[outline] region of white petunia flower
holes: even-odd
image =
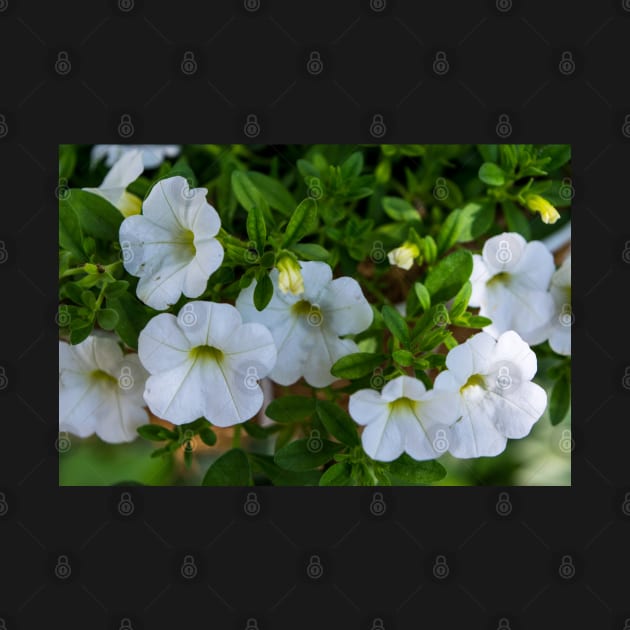
[[[280,385],[291,385],[303,376],[309,385],[316,387],[325,387],[337,379],[329,372],[332,365],[342,357],[358,351],[358,347],[354,341],[347,339],[339,339],[341,335],[356,334],[370,327],[374,313],[365,298],[358,283],[350,277],[343,277],[333,280],[330,266],[322,262],[300,262],[304,291],[300,296],[289,292],[283,293],[279,286],[279,272],[275,269],[269,272],[275,291],[267,307],[262,311],[257,310],[252,300],[256,282],[242,290],[236,301],[236,305],[244,320],[262,323],[271,330],[278,352],[278,362],[269,376]]]
[[[361,437],[364,451],[373,459],[388,462],[396,459],[405,452],[418,461],[433,459],[440,456],[447,449],[446,428],[456,420],[458,407],[452,404],[450,393],[432,390],[428,392],[423,383],[417,379],[406,376],[400,376],[389,382],[380,393],[370,389],[361,390],[351,395],[349,401],[349,413],[358,424],[366,425]]]
[[[152,169],[158,167],[166,157],[174,157],[178,155],[181,149],[180,145],[95,145],[92,150],[91,156],[91,160],[93,164],[99,161],[105,157],[107,166],[111,166],[124,155],[129,152],[137,149],[141,154],[143,164],[145,169]]]
[[[125,268],[130,274],[140,278],[136,291],[139,299],[154,309],[163,310],[176,303],[182,293],[189,298],[199,297],[204,291],[209,277],[221,264],[224,253],[221,245],[214,237],[220,229],[220,219],[216,211],[206,200],[207,189],[201,188],[190,189],[184,177],[176,176],[157,182],[143,203],[143,214],[126,218],[121,224],[119,234]]]
[[[151,375],[146,382],[144,398],[152,412],[159,417],[179,425],[204,417],[215,425],[221,427],[231,426],[248,420],[259,411],[263,403],[263,393],[257,381],[269,373],[276,361],[276,351],[271,334],[263,325],[252,323],[244,324],[238,311],[232,305],[198,301],[185,304],[176,318],[173,314],[160,314],[151,319],[139,335],[139,358]]]
[[[484,332],[478,333],[450,351],[446,359],[447,370],[439,374],[435,381],[434,390],[448,393],[459,418],[451,427],[447,437],[451,454],[459,458],[470,458],[484,456],[496,456],[505,449],[508,438],[513,439],[525,437],[546,409],[547,397],[544,389],[531,381],[537,371],[537,360],[535,354],[516,332],[509,330],[496,339]]]
[[[71,345],[63,341],[59,341],[59,429],[81,437],[87,437],[95,433],[103,440],[110,443],[130,442],[138,436],[136,429],[149,421],[142,394],[147,375],[136,354],[124,354],[113,336],[90,336],[78,345]]]
[[[142,202],[140,198],[126,191],[127,186],[137,179],[143,171],[142,157],[140,151],[134,150],[125,153],[115,162],[99,187],[93,188],[82,188],[84,190],[103,197],[120,210],[122,214],[126,217],[140,212]]]
[[[571,259],[569,255],[552,277],[549,290],[553,298],[555,306],[555,312],[549,325],[548,338],[550,346],[556,353],[569,356],[571,355],[571,329],[574,319],[571,306]]]
[[[473,255],[473,271],[471,276],[472,292],[469,304],[474,307],[480,307],[479,315],[492,319],[492,324],[483,329],[495,337],[509,330],[514,330],[528,343],[534,345],[545,340],[549,321],[553,313],[553,300],[547,289],[554,270],[554,263],[552,255],[540,241],[527,242],[519,233],[503,233],[487,240],[484,245],[482,255]]]

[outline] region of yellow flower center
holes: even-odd
[[[407,397],[401,397],[389,403],[390,409],[392,412],[397,411],[404,411],[413,412],[418,402],[411,399]]]
[[[460,389],[460,393],[464,393],[465,390],[475,387],[479,387],[484,388],[485,386],[485,381],[481,375],[477,374],[474,374],[469,377],[467,381]]]
[[[507,284],[510,278],[510,274],[506,272],[501,272],[496,274],[489,279],[486,284],[489,286],[500,283]]]
[[[196,253],[196,248],[194,244],[194,234],[191,230],[185,229],[181,234],[179,243],[183,246],[182,249],[185,249],[187,255],[189,255],[191,259],[195,257]]]
[[[189,352],[190,359],[196,360],[220,362],[223,358],[224,354],[221,350],[215,347],[207,345],[201,345],[191,349]]]
[[[118,381],[116,378],[105,371],[100,369],[92,371],[90,375],[92,379],[101,384],[106,385],[117,385]]]

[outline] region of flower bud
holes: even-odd
[[[388,259],[391,265],[399,267],[403,269],[408,270],[412,267],[414,259],[418,257],[420,253],[418,246],[408,241],[407,240],[404,244],[388,253]]]
[[[280,257],[276,264],[279,271],[278,286],[283,293],[291,292],[294,295],[298,295],[304,292],[304,284],[300,266],[296,260],[290,256],[285,255]]]
[[[534,212],[539,212],[541,216],[542,221],[547,224],[553,224],[561,217],[555,207],[548,201],[539,195],[531,194],[526,197],[525,202],[528,208]]]

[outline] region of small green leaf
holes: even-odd
[[[505,174],[499,166],[490,162],[486,162],[480,166],[478,174],[480,180],[490,186],[502,186],[505,182]]]
[[[315,412],[315,399],[301,396],[285,396],[274,400],[267,406],[265,413],[266,415],[277,422],[286,423],[300,422],[312,416]]]
[[[569,410],[571,402],[571,383],[569,370],[565,370],[554,384],[551,390],[549,401],[549,414],[552,425],[558,425],[565,417]]]
[[[265,221],[262,211],[259,205],[254,205],[248,212],[246,223],[246,228],[249,239],[255,243],[259,253],[263,251],[266,240],[267,233]]]
[[[395,221],[409,222],[416,221],[420,221],[420,216],[418,210],[410,203],[402,198],[385,196],[382,200],[383,209],[387,215]]]
[[[461,209],[460,222],[460,230],[458,238],[458,242],[468,242],[476,239],[490,229],[494,221],[495,211],[495,202],[477,203],[473,202],[468,204]]]
[[[121,212],[108,201],[102,197],[90,192],[72,188],[67,198],[59,201],[60,215],[63,207],[69,207],[74,210],[78,218],[84,235],[93,237],[98,240],[109,241],[118,241],[119,228],[123,218]]]
[[[314,469],[331,460],[334,454],[344,447],[340,444],[320,438],[314,439],[309,437],[291,442],[277,451],[274,457],[274,462],[279,466],[287,470],[299,472]]]
[[[392,352],[392,357],[397,364],[406,367],[413,365],[414,361],[414,355],[410,351],[403,349],[399,349]]]
[[[568,162],[571,158],[571,145],[563,144],[565,145],[552,144],[548,145],[545,145],[540,154],[540,158],[550,158],[550,160],[546,163],[544,168],[549,172],[551,172],[559,168]]]
[[[312,243],[298,243],[300,244],[295,244],[289,248],[302,259],[312,261],[327,261],[330,256],[329,252],[322,246]]]
[[[105,330],[113,330],[116,326],[118,324],[119,318],[117,311],[111,308],[106,308],[98,311],[96,316],[99,326]]]
[[[432,483],[440,480],[445,477],[446,471],[443,466],[434,460],[424,461],[417,461],[406,454],[404,454],[386,466],[386,470],[392,482],[392,485],[423,485]]]
[[[138,427],[137,430],[138,434],[145,439],[153,441],[161,441],[177,439],[177,434],[163,426],[155,424],[149,424]]]
[[[78,216],[75,210],[68,204],[64,202],[59,202],[59,247],[68,251],[78,260],[85,260],[85,255],[82,244],[83,240],[83,236]]]
[[[340,442],[349,446],[356,446],[360,444],[359,437],[357,431],[357,426],[347,413],[342,410],[338,405],[328,401],[318,400],[316,406],[317,415],[328,432],[340,441]]]
[[[253,466],[266,475],[275,486],[317,486],[320,478],[320,472],[315,470],[296,472],[288,471],[281,468],[275,463],[272,456],[255,453],[249,453],[248,455]]]
[[[483,328],[491,324],[492,320],[486,317],[480,316],[472,316],[468,321],[468,326],[474,328]]]
[[[367,352],[359,352],[347,355],[336,361],[331,368],[331,373],[338,378],[352,379],[356,379],[371,373],[376,368],[382,364],[385,359],[385,355]]]
[[[319,486],[350,486],[354,485],[352,477],[352,466],[346,462],[340,462],[333,465],[324,472],[319,481]]]
[[[75,345],[80,343],[86,339],[92,331],[93,327],[93,322],[82,324],[76,326],[72,326],[75,320],[72,320],[71,326],[70,339],[71,344]]]
[[[359,176],[363,169],[364,161],[363,155],[360,151],[356,151],[349,156],[341,165],[341,174],[344,180],[355,178]]]
[[[81,293],[81,302],[90,309],[93,310],[95,306],[96,302],[96,298],[93,292],[88,290],[86,290]]]
[[[119,319],[115,328],[116,332],[127,345],[132,348],[137,349],[138,340],[138,336],[140,332],[152,317],[152,312],[147,307],[143,306],[135,296],[128,292],[125,292],[116,297],[108,298],[107,302],[108,308],[114,309],[118,313]]]
[[[437,251],[441,254],[450,249],[458,240],[461,230],[461,223],[460,219],[461,215],[461,210],[457,209],[449,213],[443,223],[437,235]],[[425,255],[425,258],[430,261],[429,257]]]
[[[531,237],[531,231],[529,221],[522,210],[517,207],[513,202],[507,200],[502,202],[503,213],[509,230],[520,234],[529,241]]]
[[[413,288],[422,309],[425,313],[431,306],[431,299],[430,294],[426,287],[421,282],[415,282]]]
[[[317,222],[317,205],[316,201],[310,198],[305,198],[297,207],[293,213],[285,230],[283,245],[285,247],[295,244],[305,236],[315,229]]]
[[[470,277],[472,270],[473,263],[472,254],[467,250],[461,249],[452,253],[445,258],[439,261],[429,273],[425,281],[425,286],[431,295],[434,302],[445,301],[453,297]]]
[[[258,189],[247,174],[242,171],[234,170],[231,177],[232,188],[237,199],[242,206],[249,212],[256,207],[262,210],[263,199],[262,195]]]
[[[255,307],[259,311],[264,310],[271,300],[273,296],[274,290],[273,284],[268,274],[269,273],[264,273],[258,280],[255,288],[253,298]]]
[[[205,444],[209,446],[215,446],[217,439],[216,433],[209,427],[203,427],[199,432],[199,437]]]
[[[408,327],[404,319],[397,309],[389,305],[385,305],[382,309],[382,314],[385,324],[396,339],[398,339],[403,346],[407,346],[410,340],[410,336]]]
[[[455,296],[450,311],[450,316],[451,320],[457,319],[467,308],[472,292],[472,286],[470,281],[467,281]]]
[[[108,298],[117,297],[123,293],[127,290],[129,286],[129,282],[122,280],[118,280],[107,285],[104,291],[104,295]]]
[[[252,481],[251,472],[249,460],[245,452],[240,449],[236,448],[228,451],[213,462],[207,471],[202,482],[202,486],[252,486]]]
[[[288,216],[292,213],[296,205],[295,200],[289,191],[283,186],[281,182],[274,178],[257,172],[250,171],[246,174],[266,201],[269,206],[280,211],[283,215]]]

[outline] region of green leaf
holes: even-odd
[[[76,213],[84,235],[105,241],[118,241],[119,228],[123,218],[119,210],[108,201],[98,195],[79,189],[72,188],[67,198],[59,201],[60,212],[64,206],[71,207]]]
[[[558,425],[565,417],[569,410],[571,402],[571,386],[570,371],[565,369],[553,386],[550,394],[549,405],[549,414],[552,425]]]
[[[99,325],[105,330],[113,330],[116,326],[118,324],[119,318],[117,311],[111,308],[106,308],[98,311],[96,315],[97,321]]]
[[[356,446],[360,444],[359,437],[357,431],[357,426],[347,413],[342,410],[339,406],[329,401],[318,400],[316,406],[317,415],[327,431],[342,443],[351,446]]]
[[[77,157],[76,156],[76,146],[71,144],[66,144],[64,145],[60,145],[59,150],[59,178],[67,181],[72,175],[75,169]]]
[[[567,144],[562,145],[556,144],[545,145],[540,154],[540,158],[550,158],[550,161],[545,164],[544,168],[549,172],[551,172],[559,168],[568,162],[571,158],[571,146]]]
[[[259,253],[263,252],[267,234],[265,221],[261,207],[257,205],[251,208],[248,212],[246,223],[246,228],[249,239],[254,242]]]
[[[240,449],[236,448],[228,451],[213,462],[207,471],[202,481],[202,486],[249,486],[253,485],[249,460],[245,452]]]
[[[273,295],[274,289],[273,284],[267,272],[265,273],[258,279],[254,292],[253,298],[255,307],[258,311],[262,311],[270,302]]]
[[[425,285],[419,282],[415,282],[413,288],[422,309],[425,312],[430,308],[431,304],[431,299],[430,294]]]
[[[403,349],[399,349],[392,352],[392,357],[397,364],[406,367],[413,365],[414,361],[414,355],[410,351]]]
[[[300,240],[315,228],[317,223],[317,205],[316,201],[310,198],[305,198],[297,207],[293,213],[285,230],[283,245],[284,247],[292,245]]]
[[[531,231],[529,221],[522,210],[521,210],[512,202],[507,200],[502,202],[502,207],[505,219],[509,230],[520,234],[529,241],[531,237]]]
[[[401,198],[385,196],[382,200],[383,209],[388,216],[394,220],[403,222],[420,221],[420,216],[418,212],[411,203]]]
[[[295,244],[289,248],[302,259],[312,261],[327,261],[330,256],[329,252],[322,246],[312,243],[298,243],[300,244]]]
[[[154,424],[147,424],[137,428],[137,433],[145,439],[153,441],[161,441],[177,439],[177,434],[160,425]]]
[[[311,438],[306,438],[291,442],[276,452],[274,456],[274,462],[279,466],[287,470],[299,472],[313,469],[318,467],[331,460],[334,454],[344,447],[340,444],[320,438],[315,439]]]
[[[341,174],[344,180],[357,178],[363,170],[364,160],[362,152],[356,151],[349,156],[341,165]]]
[[[80,343],[86,339],[92,331],[93,327],[93,322],[87,322],[89,323],[82,324],[72,328],[70,334],[70,341],[73,346]],[[74,323],[74,320],[71,322]]]
[[[249,212],[254,208],[262,209],[263,198],[261,193],[247,174],[244,171],[234,170],[231,176],[231,182],[234,193],[239,203]]]
[[[107,285],[104,291],[104,295],[108,298],[117,297],[126,292],[129,286],[129,281],[119,280],[114,282]]]
[[[380,366],[386,358],[384,354],[365,352],[359,352],[347,355],[336,361],[331,368],[331,373],[338,378],[352,379],[356,379],[371,373],[376,368]]]
[[[498,144],[484,144],[482,145],[477,145],[477,148],[482,157],[485,162],[496,162],[499,155]]]
[[[77,260],[85,260],[85,255],[82,244],[83,240],[83,236],[78,216],[75,210],[68,204],[64,201],[60,201],[59,206],[59,247],[70,252]]]
[[[468,321],[468,326],[474,328],[483,328],[491,324],[492,320],[486,317],[480,316],[471,316]]]
[[[248,453],[252,465],[266,475],[270,479],[274,486],[317,486],[320,478],[320,472],[314,470],[299,472],[286,471],[275,464],[272,456],[255,453]]]
[[[462,227],[460,222],[461,210],[454,210],[448,214],[441,227],[437,235],[437,247],[439,254],[443,253],[452,247],[457,242]],[[428,256],[425,255],[426,260],[430,260]]]
[[[417,461],[406,454],[404,454],[396,460],[390,463],[386,466],[386,470],[392,482],[392,485],[420,485],[429,484],[440,480],[445,477],[446,471],[443,466],[434,460],[424,461]]]
[[[478,176],[481,181],[490,186],[502,186],[505,182],[505,174],[499,166],[490,162],[486,162],[481,165],[478,174]]]
[[[302,396],[285,396],[274,400],[266,408],[265,413],[268,417],[278,422],[285,423],[300,422],[312,416],[315,412],[315,399]]]
[[[333,465],[324,472],[319,481],[319,486],[350,486],[354,485],[352,474],[352,466],[346,462],[340,462]]]
[[[425,285],[430,294],[434,302],[445,301],[449,299],[455,295],[469,278],[472,272],[473,263],[472,254],[467,250],[461,249],[454,252],[438,262],[435,266],[429,273],[425,281]]]
[[[209,427],[203,427],[199,432],[199,437],[205,444],[209,446],[215,446],[217,439],[216,433]]]
[[[91,310],[93,310],[95,306],[96,302],[96,298],[93,292],[88,290],[86,290],[81,293],[81,302]]]
[[[458,242],[467,242],[476,239],[489,230],[494,221],[495,211],[495,202],[491,201],[492,202],[478,203],[473,202],[466,205],[461,211],[459,226],[460,231],[458,237]]]
[[[451,320],[455,320],[466,311],[472,292],[472,286],[470,281],[466,281],[454,298],[450,311],[450,316]]]
[[[382,315],[386,326],[394,336],[394,337],[400,341],[402,345],[407,346],[410,340],[410,336],[408,327],[404,319],[397,309],[389,305],[385,305],[382,309]]]
[[[291,214],[296,206],[295,200],[290,192],[276,179],[260,173],[251,171],[247,174],[260,193],[264,198],[270,207],[276,209],[286,216]]]
[[[117,313],[119,318],[115,328],[116,332],[127,345],[133,349],[137,349],[138,339],[138,335],[152,317],[152,312],[144,306],[131,293],[125,292],[116,297],[108,298],[107,302],[108,308],[114,309]]]

